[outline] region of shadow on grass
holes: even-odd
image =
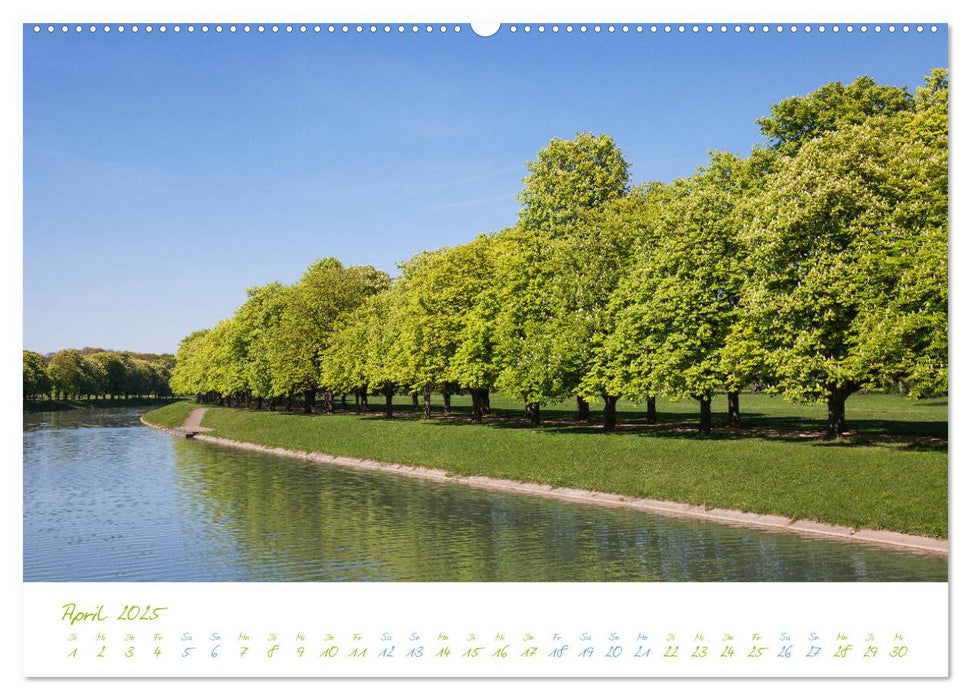
[[[928,423],[929,430],[918,430],[903,422],[887,421],[861,421],[851,424],[852,431],[840,439],[826,439],[825,427],[816,422],[799,423],[799,428],[793,428],[790,422],[769,420],[759,426],[753,421],[734,428],[716,422],[710,435],[702,435],[697,426],[697,419],[681,421],[668,419],[650,426],[643,421],[639,423],[626,423],[618,416],[618,425],[613,432],[605,432],[602,426],[594,423],[574,424],[549,422],[537,427],[524,420],[495,420],[483,422],[483,426],[500,430],[541,430],[548,433],[603,435],[631,435],[656,439],[731,441],[750,439],[811,444],[815,447],[875,447],[911,451],[947,452],[946,423],[942,432],[943,438],[936,435],[936,423]],[[443,420],[434,423],[443,426],[473,425],[469,421]]]
[[[700,440],[708,441],[754,439],[798,443],[809,443],[819,447],[880,447],[915,452],[947,452],[947,421],[911,421],[880,419],[849,420],[849,433],[841,439],[825,439],[825,425],[822,421],[798,416],[778,416],[755,412],[742,414],[742,425],[732,428],[723,420],[715,420],[712,433],[706,436],[698,431],[698,416],[696,412],[660,412],[658,423],[648,424],[643,412],[617,411],[617,428],[608,434],[602,427],[603,412],[593,411],[589,421],[577,421],[574,411],[550,409],[542,413],[543,423],[536,427],[517,410],[495,409],[477,427],[495,430],[537,430],[553,434],[594,435],[632,435],[657,439]],[[354,416],[371,421],[423,421],[428,425],[452,429],[477,426],[471,420],[471,407],[457,406],[446,417],[440,407],[434,408],[431,419],[425,419],[423,411],[413,412],[410,406],[397,406],[392,418],[386,418],[383,408],[371,407],[368,411],[336,410],[333,415]],[[314,413],[279,410],[271,412],[278,415],[311,419],[325,419],[328,415],[319,406]],[[266,409],[239,409],[262,413],[271,413]]]

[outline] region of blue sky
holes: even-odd
[[[760,139],[755,120],[781,99],[866,74],[883,83],[916,87],[932,67],[947,66],[947,32],[777,32],[772,32],[714,34],[515,32],[481,39],[470,32],[399,34],[171,32],[24,33],[24,347],[42,352],[87,345],[155,352],[174,351],[182,336],[230,316],[244,298],[246,288],[276,280],[292,284],[316,258],[334,256],[349,264],[372,264],[389,272],[417,251],[459,243],[515,222],[524,164],[554,137],[570,138],[577,130],[610,134],[631,163],[634,183],[689,175],[706,161],[708,148],[745,153]]]

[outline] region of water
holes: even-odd
[[[24,414],[24,581],[942,581],[947,579],[947,560],[865,546],[478,490],[383,474],[365,473],[174,438],[138,423],[143,408]]]

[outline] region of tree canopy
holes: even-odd
[[[862,76],[846,86],[838,81],[827,84],[806,96],[786,98],[771,108],[771,116],[758,119],[757,123],[771,148],[787,155],[792,155],[805,144],[826,133],[843,127],[862,123],[875,116],[895,114],[899,112],[913,110],[914,96],[905,89],[893,86],[878,85],[870,76]]]

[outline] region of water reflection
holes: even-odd
[[[24,416],[24,580],[287,581],[767,581],[946,580],[947,560],[892,552],[869,547],[469,489],[388,475],[360,472],[176,439],[138,424],[138,411],[110,410]]]

